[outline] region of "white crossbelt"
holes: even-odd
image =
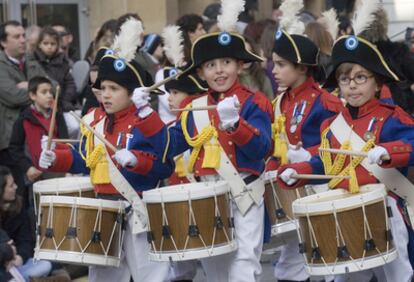
[[[241,213],[244,215],[249,209],[253,203],[259,204],[262,198],[264,191],[264,180],[261,176],[253,182],[248,185],[244,182],[239,173],[234,166],[221,146],[220,165],[216,170],[221,177],[228,182],[233,199]],[[208,111],[192,111],[195,125],[199,133],[206,127],[210,125],[210,121]],[[193,100],[192,105],[194,107],[200,107],[207,106],[207,95]]]
[[[95,146],[101,144],[105,147],[106,157],[108,162],[109,172],[109,176],[111,180],[111,183],[120,194],[131,204],[133,212],[133,224],[132,233],[136,234],[148,231],[147,230],[148,217],[147,212],[145,205],[135,190],[125,178],[118,169],[112,160],[108,153],[104,144],[95,136],[94,141]],[[95,130],[103,135],[104,129],[105,117],[96,124]]]

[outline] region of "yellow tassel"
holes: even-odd
[[[188,171],[193,173],[194,165],[203,145],[210,140],[216,135],[216,143],[210,144],[219,147],[220,145],[217,140],[218,133],[214,126],[210,125],[202,129],[201,133],[198,134],[198,136],[191,137],[188,131],[187,126],[187,121],[189,112],[187,111],[182,113],[181,119],[181,123],[184,137],[185,137],[186,141],[193,149],[190,156],[188,166]],[[214,159],[207,161],[215,168],[219,168],[220,160],[218,156],[218,167],[217,164],[217,148],[209,148],[208,150],[212,152],[212,158]],[[210,158],[209,154],[205,153],[204,158]],[[190,103],[187,107],[191,107]]]
[[[175,172],[179,177],[183,177],[187,176],[187,171],[185,167],[185,163],[183,157],[183,155],[180,155],[175,158],[175,164],[176,164],[175,168]]]
[[[220,167],[221,147],[217,139],[217,131],[213,136],[210,140],[210,141],[204,144],[204,156],[202,166],[204,168],[212,168],[216,169]]]
[[[86,166],[90,168],[90,176],[92,184],[109,184],[111,181],[109,175],[109,167],[108,162],[106,158],[106,152],[104,146],[100,144],[94,148],[94,149],[91,153],[87,152],[86,162]]]
[[[352,157],[351,158],[351,165],[349,165],[349,175],[351,178],[349,181],[349,192],[352,193],[358,193],[359,191],[359,186],[356,173],[355,168],[353,164]]]
[[[280,159],[281,165],[287,164],[288,162],[287,154],[288,150],[288,144],[286,140],[285,122],[285,118],[284,116],[280,116],[275,119],[275,122],[273,126],[274,134],[274,151],[273,156],[279,159]]]

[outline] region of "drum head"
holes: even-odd
[[[294,214],[299,215],[327,213],[332,213],[333,207],[338,211],[352,209],[368,203],[382,201],[386,194],[385,186],[382,184],[371,184],[360,187],[360,192],[352,194],[343,189],[337,189],[309,196],[295,200],[292,205]]]
[[[57,178],[39,181],[33,184],[33,192],[38,193],[57,194],[66,192],[87,191],[93,190],[93,186],[90,181],[90,177],[65,177],[63,178]]]
[[[215,195],[221,195],[226,193],[230,191],[230,188],[226,181],[218,181],[216,182],[204,182],[184,184],[164,187],[162,188],[158,188],[143,192],[143,201],[147,203],[174,202],[186,201],[190,199],[194,200],[207,198],[212,197]]]

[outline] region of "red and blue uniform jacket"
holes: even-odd
[[[159,181],[169,176],[173,172],[174,164],[171,160],[163,162],[161,156],[157,154],[155,148],[151,144],[148,139],[143,136],[136,126],[139,120],[136,114],[137,111],[134,105],[112,115],[108,115],[101,110],[94,113],[95,118],[91,125],[95,125],[106,115],[104,136],[110,143],[119,148],[127,148],[128,142],[128,148],[137,158],[137,163],[135,167],[125,168],[118,166],[118,168],[122,174],[137,192],[148,190],[156,187]],[[79,152],[78,145],[69,150],[55,150],[56,155],[56,159],[53,165],[49,170],[52,171],[89,174],[89,170]],[[97,193],[110,194],[118,194],[117,190],[110,184],[98,184],[94,186]],[[119,141],[118,135],[122,132],[124,137]],[[111,156],[114,152],[106,146],[106,148]],[[133,136],[127,141],[126,134],[130,134]],[[112,131],[108,129],[112,126]]]
[[[375,136],[375,145],[383,147],[387,150],[391,158],[389,161],[385,161],[380,165],[385,168],[396,168],[404,174],[407,173],[408,166],[414,165],[414,155],[413,151],[414,139],[414,122],[412,118],[399,107],[382,103],[377,99],[372,99],[358,109],[357,115],[351,116],[349,109],[343,110],[343,115],[347,123],[352,127],[354,132],[363,138],[369,127],[371,121],[374,117],[376,121],[371,131]],[[295,169],[298,173],[313,174],[325,174],[323,164],[319,155],[314,155],[309,162],[305,162],[283,166],[279,170],[279,175],[288,167]],[[378,183],[378,180],[361,165],[358,165],[355,169],[359,185]],[[339,149],[341,145],[329,130],[327,136],[331,148]],[[307,181],[301,180],[291,186],[287,186],[283,181],[278,180],[278,184],[283,188],[294,188],[303,186]],[[325,120],[321,127],[321,132],[325,130],[333,121],[335,117]],[[349,180],[345,179],[340,182],[337,187],[347,189],[349,186]],[[349,158],[346,158],[344,168],[349,162]],[[332,160],[336,154],[332,154]]]
[[[343,105],[339,98],[329,93],[325,90],[320,88],[318,84],[314,81],[312,77],[309,77],[303,84],[293,89],[288,90],[282,98],[281,105],[281,112],[286,118],[285,122],[286,134],[290,144],[296,145],[298,142],[302,142],[303,148],[309,151],[312,155],[316,153],[321,140],[319,132],[321,124],[327,119],[335,115],[343,109]],[[297,105],[296,112],[300,112],[304,104],[306,103],[303,114],[302,121],[297,124],[297,129],[293,132],[290,131],[291,123],[295,109],[295,105]],[[280,164],[279,160],[274,157],[271,157],[268,162],[266,168],[267,172],[279,169]]]
[[[259,175],[263,172],[265,165],[264,159],[268,154],[271,148],[271,121],[272,109],[270,101],[260,92],[253,93],[237,82],[228,91],[219,94],[211,90],[206,93],[208,96],[208,105],[215,105],[226,97],[237,95],[241,105],[239,113],[240,117],[237,127],[234,131],[230,132],[218,130],[218,140],[229,158],[235,167],[240,172],[246,172],[255,175]],[[155,145],[158,152],[162,152],[168,160],[176,156],[191,148],[185,139],[181,125],[181,119],[177,121],[177,125],[168,129],[161,120],[157,113],[153,112],[149,117],[142,119],[138,126],[144,135]],[[215,169],[207,168],[202,168],[204,151],[202,148],[194,166],[194,173],[195,177],[216,174]],[[193,119],[192,113],[189,113],[187,121],[187,128],[189,133],[192,137],[198,134]],[[215,127],[219,129],[219,117],[216,110],[208,110],[209,117]],[[218,102],[212,97],[218,94]]]

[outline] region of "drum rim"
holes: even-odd
[[[85,265],[111,266],[119,267],[120,263],[120,256],[108,256],[83,252],[85,253],[70,251],[66,251],[46,249],[37,249],[34,258],[37,260],[42,259],[56,261],[65,262],[70,264]],[[105,262],[111,262],[106,264]],[[80,258],[83,257],[83,259]]]
[[[387,194],[384,184],[370,184],[359,187],[361,191],[366,193],[357,193],[350,197],[343,198],[327,201],[311,202],[315,200],[319,200],[324,197],[331,197],[343,195],[349,193],[346,189],[337,189],[311,195],[295,200],[292,204],[292,210],[295,215],[302,215],[320,213],[333,213],[333,208],[332,203],[335,203],[336,210],[350,209],[360,207],[362,203],[370,203],[382,201]]]
[[[216,182],[205,182],[189,183],[170,186],[148,190],[143,192],[143,201],[147,203],[174,202],[188,201],[189,191],[191,196],[191,200],[195,200],[209,198],[215,195],[221,195],[226,193],[230,191],[230,187],[226,181],[221,180]],[[214,187],[216,189],[211,189]]]
[[[197,259],[221,255],[233,252],[233,251],[237,250],[238,246],[236,240],[232,240],[229,242],[218,245],[215,245],[215,247],[209,246],[206,248],[198,248],[188,249],[184,251],[185,252],[179,250],[179,252],[175,251],[167,251],[161,252],[150,250],[149,257],[151,261],[181,261]],[[212,249],[216,252],[212,255],[209,253]],[[182,257],[183,252],[185,254],[185,257]]]
[[[89,191],[94,189],[90,179],[90,177],[71,177],[55,178],[44,180],[38,181],[33,184],[33,192],[41,194],[42,193],[48,193],[71,192],[75,192],[80,190],[83,191]]]
[[[122,200],[116,201],[103,199],[78,197],[64,196],[49,195],[45,195],[40,197],[39,204],[41,206],[46,206],[51,203],[56,204],[63,204],[71,206],[76,203],[78,207],[79,206],[85,206],[100,207],[104,208],[109,209],[119,210],[120,207],[124,213],[125,207],[125,201],[120,201]]]
[[[398,252],[396,248],[392,248],[388,253],[386,252],[372,256],[367,257],[354,260],[354,261],[350,260],[341,262],[337,262],[336,265],[333,263],[325,265],[323,264],[309,264],[305,261],[305,267],[307,271],[310,275],[333,275],[342,274],[346,273],[345,269],[347,268],[349,272],[358,272],[356,271],[371,269],[377,267],[382,266],[391,262],[395,260],[398,256]],[[367,266],[361,269],[356,266],[355,263],[360,264],[362,260]],[[336,268],[343,269],[345,271],[340,271],[332,272],[330,266],[331,268],[334,264]],[[388,256],[387,262],[384,262],[383,256]]]

